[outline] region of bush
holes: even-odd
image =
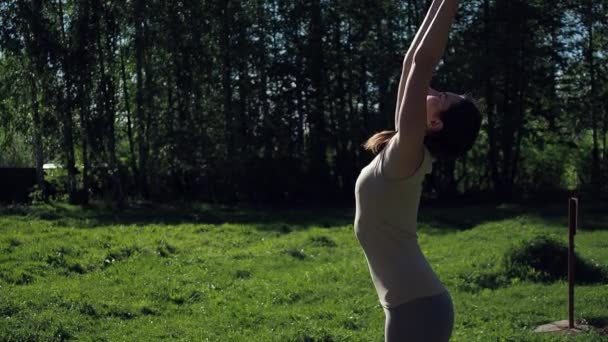
[[[67,196],[67,190],[68,178],[67,169],[63,168],[58,168],[54,169],[45,169],[45,185],[47,189],[49,197],[53,199],[60,200],[66,196]]]
[[[524,241],[508,249],[500,262],[495,265],[491,263],[468,270],[458,275],[458,288],[463,291],[470,292],[477,292],[483,289],[495,289],[523,281],[544,282],[563,281],[567,280],[568,260],[568,248],[561,242],[547,236],[539,236],[530,240]],[[579,284],[588,284],[604,282],[608,280],[608,270],[600,265],[583,259],[575,254],[575,282]]]
[[[576,188],[578,185],[578,180],[573,173],[577,162],[573,159],[565,159],[562,157],[573,153],[572,147],[564,144],[560,144],[556,137],[549,135],[543,137],[541,141],[528,142],[524,142],[524,148],[522,148],[522,163],[519,172],[518,183],[520,187],[528,193],[533,194],[543,194],[546,196],[568,189]]]
[[[506,253],[503,262],[503,267],[507,277],[533,281],[548,282],[567,279],[568,261],[568,248],[562,243],[552,238],[543,236],[539,236],[511,248]],[[599,265],[591,263],[575,255],[575,276],[576,282],[583,283],[593,283],[600,282],[607,278],[606,274],[606,270]]]

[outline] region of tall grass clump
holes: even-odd
[[[545,236],[538,236],[534,238],[523,242],[507,250],[503,259],[503,267],[506,277],[539,282],[552,282],[567,279],[568,265],[568,249],[566,245],[556,239]],[[606,269],[600,265],[588,261],[575,254],[575,277],[577,282],[584,283],[596,283],[601,282],[608,278]]]

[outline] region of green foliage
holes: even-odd
[[[0,167],[34,167],[33,153],[31,144],[28,140],[27,136],[21,133],[8,133],[0,126],[0,148],[2,152],[0,154]]]
[[[61,167],[57,167],[59,168],[46,169],[44,178],[47,185],[47,190],[50,196],[54,199],[61,201],[65,201],[68,194],[67,190],[68,178],[68,174],[67,169]],[[37,196],[36,192],[33,196]]]
[[[32,189],[29,194],[29,198],[31,199],[31,203],[35,205],[43,203],[45,201],[45,197],[43,192],[40,188],[38,184],[36,184]]]
[[[577,151],[572,145],[568,145],[561,143],[554,138],[551,138],[553,134],[548,134],[540,140],[534,143],[525,143],[522,155],[523,165],[519,179],[519,183],[522,189],[528,192],[535,193],[554,193],[564,190],[573,190],[578,188],[580,184],[576,176],[572,171],[579,163],[575,155],[579,151],[583,150],[582,145]]]
[[[153,1],[81,2],[72,0],[56,2],[29,2],[5,0],[0,10],[0,165],[33,166],[37,142],[43,153],[43,162],[58,160],[70,171],[88,164],[91,180],[79,195],[91,193],[115,201],[116,193],[149,199],[193,198],[226,202],[297,201],[316,200],[322,191],[325,199],[350,199],[359,169],[371,160],[359,147],[372,133],[392,127],[402,58],[415,34],[429,2],[413,1],[342,2],[338,1],[247,1],[243,2],[199,1],[180,3]],[[475,148],[458,164],[436,163],[431,191],[451,194],[495,191],[505,197],[516,190],[541,194],[580,187],[592,190],[590,173],[607,160],[602,150],[593,163],[589,138],[595,130],[595,142],[601,147],[607,120],[602,100],[607,92],[607,71],[606,7],[601,2],[509,1],[462,1],[446,54],[432,85],[441,90],[470,93],[484,104],[483,130]],[[66,190],[67,179],[57,177],[56,188],[61,197],[68,190],[73,200],[86,181],[78,173],[64,176],[78,185]],[[598,170],[604,184],[608,184],[608,167]],[[121,188],[109,180],[115,174],[120,182]]]

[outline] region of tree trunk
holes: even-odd
[[[136,68],[136,81],[137,91],[136,95],[137,111],[137,135],[139,156],[139,178],[138,182],[140,195],[145,199],[149,198],[148,174],[147,169],[148,165],[147,128],[146,111],[150,108],[144,108],[144,98],[146,97],[144,93],[144,69],[145,39],[144,33],[146,0],[137,0],[135,6],[135,46]],[[146,78],[150,77],[146,73]]]
[[[63,0],[58,0],[59,6],[59,19],[61,28],[62,48],[62,65],[65,81],[65,86],[62,93],[58,94],[59,102],[59,108],[63,121],[63,147],[66,159],[66,166],[68,173],[68,180],[67,189],[70,203],[75,204],[79,204],[80,200],[77,195],[76,180],[76,176],[77,170],[75,164],[74,144],[73,137],[72,102],[71,100],[72,76],[70,67],[69,54],[70,46],[66,35],[66,31],[64,19]]]
[[[510,184],[512,188],[515,183],[515,180],[518,172],[521,149],[521,145],[525,132],[524,128],[525,122],[525,101],[527,89],[526,75],[530,72],[526,69],[529,66],[527,58],[526,41],[525,37],[527,37],[529,33],[527,29],[527,19],[525,15],[526,11],[520,11],[522,14],[519,20],[520,27],[518,31],[520,35],[519,44],[519,58],[517,58],[518,64],[517,64],[515,81],[514,83],[517,87],[515,94],[517,106],[516,113],[517,113],[516,120],[514,123],[514,151],[513,158],[511,162]]]
[[[489,142],[488,157],[491,170],[491,175],[494,191],[499,192],[503,188],[501,180],[500,172],[498,168],[498,155],[497,136],[495,118],[495,107],[494,94],[495,90],[492,80],[492,76],[494,72],[494,63],[491,57],[493,52],[491,44],[491,37],[494,35],[491,29],[490,6],[490,0],[484,0],[484,34],[485,56],[489,56],[485,61],[485,84],[484,89],[487,108],[487,121],[488,119],[487,131]]]
[[[232,103],[233,91],[231,81],[231,71],[232,73],[231,56],[230,31],[232,20],[232,15],[229,1],[225,1],[222,10],[223,17],[222,24],[221,46],[222,54],[222,78],[224,121],[225,125],[224,130],[225,137],[227,158],[230,159],[234,149],[234,144]]]
[[[608,157],[607,152],[608,154],[607,145],[608,123],[608,108],[604,103],[603,110],[604,115],[603,118],[603,140],[602,159],[602,163],[603,171],[602,176],[604,177],[602,183],[605,188],[608,183],[608,179],[605,178],[608,177]]]
[[[115,100],[114,65],[115,45],[112,38],[115,33],[110,31],[114,26],[113,19],[103,6],[103,3],[99,3],[99,10],[104,14],[103,17],[105,24],[105,50],[107,50],[107,63],[108,73],[106,70],[106,64],[104,51],[104,47],[101,40],[102,32],[101,28],[102,26],[100,21],[97,44],[99,48],[99,62],[102,80],[103,80],[101,85],[102,89],[103,105],[103,110],[107,119],[107,130],[110,177],[112,197],[114,202],[115,209],[122,210],[125,206],[125,200],[120,175],[120,171],[116,155],[116,147],[115,124],[116,109]]]
[[[306,123],[305,116],[306,111],[305,88],[306,83],[305,77],[299,69],[296,75],[296,99],[295,97],[297,112],[297,120],[296,143],[297,155],[303,158],[306,154],[306,150],[305,127]],[[304,63],[302,54],[298,53],[295,58],[296,62],[296,65],[301,65]],[[263,95],[265,99],[267,95]],[[264,111],[268,112],[268,108]],[[265,87],[263,91],[266,91]],[[268,107],[267,103],[265,107]]]
[[[27,26],[22,30],[29,33],[26,42],[27,51],[30,60],[29,69],[32,113],[33,119],[34,146],[37,183],[41,191],[45,202],[48,198],[48,190],[44,181],[44,174],[43,165],[44,161],[43,138],[43,125],[40,110],[39,93],[43,100],[50,100],[51,97],[47,81],[46,68],[46,47],[41,45],[44,28],[41,20],[38,19],[42,16],[42,1],[36,0],[28,4],[19,4],[22,6],[21,11],[29,12]],[[28,68],[26,67],[25,58],[21,61],[24,69]],[[41,90],[38,86],[38,79],[41,83]]]
[[[136,158],[134,150],[135,146],[133,134],[133,126],[131,117],[130,98],[129,94],[127,77],[124,59],[124,55],[121,53],[121,72],[123,89],[124,107],[126,115],[127,123],[127,135],[129,150],[131,168],[134,178],[136,184],[137,184],[139,177]]]
[[[594,56],[594,33],[593,26],[594,22],[593,13],[593,1],[587,0],[587,11],[586,16],[588,36],[588,47],[586,55],[588,70],[590,78],[590,91],[587,97],[591,114],[593,141],[591,179],[591,192],[594,199],[599,200],[601,188],[601,173],[600,164],[599,141],[599,137],[598,116],[596,102],[596,72]]]
[[[249,71],[248,63],[249,59],[249,55],[246,54],[245,56],[241,56],[238,68],[239,76],[239,87],[238,85],[239,103],[238,110],[233,129],[237,130],[238,134],[236,142],[239,150],[237,155],[239,159],[248,154],[249,151],[247,141],[250,141],[249,134],[250,120],[248,119],[249,107],[248,99],[249,97],[249,88],[250,80],[248,75]],[[241,28],[241,34],[238,35],[239,39],[239,45],[245,49],[246,43],[244,32],[246,28]]]
[[[337,139],[335,143],[336,147],[336,159],[334,167],[337,175],[338,184],[344,197],[352,196],[352,191],[357,176],[355,166],[352,162],[352,155],[353,151],[349,151],[349,146],[358,146],[359,144],[350,144],[354,139],[349,133],[349,124],[347,120],[346,96],[344,76],[343,74],[345,70],[343,58],[343,53],[341,25],[337,24],[334,27],[334,48],[336,53],[335,82],[336,86],[335,93],[335,102],[336,106],[335,115],[336,125],[331,130],[335,132]],[[341,22],[341,16],[338,14],[335,23]],[[379,91],[382,92],[387,90],[385,88]]]
[[[90,103],[89,90],[91,86],[90,69],[90,55],[87,49],[87,44],[89,44],[90,34],[89,26],[90,22],[90,8],[88,2],[84,2],[78,16],[78,31],[76,67],[78,70],[79,79],[77,83],[77,95],[79,109],[80,129],[81,149],[82,161],[83,163],[81,200],[83,205],[88,204],[89,200],[90,177],[89,176],[90,167],[89,154],[89,139],[90,131],[89,127],[90,113]]]
[[[154,49],[147,49],[154,44],[151,41],[151,32],[154,26],[148,24],[147,17],[144,17],[143,24],[143,44],[145,53],[143,56],[143,70],[145,74],[144,91],[145,124],[146,130],[145,142],[146,165],[148,169],[146,172],[147,176],[147,181],[146,186],[148,190],[148,197],[157,200],[161,199],[160,187],[161,183],[160,176],[160,162],[159,151],[161,142],[159,137],[158,124],[158,117],[156,109],[155,95],[157,91],[154,81],[154,77],[152,69]]]
[[[310,57],[308,75],[311,81],[313,106],[309,107],[310,139],[311,177],[310,181],[318,187],[315,191],[318,193],[322,190],[327,190],[327,185],[328,168],[326,154],[326,140],[325,142],[326,131],[324,94],[324,90],[323,70],[324,60],[322,39],[323,31],[321,13],[321,5],[319,0],[314,0],[310,2],[310,16],[309,33],[310,35],[309,48]]]
[[[38,92],[37,81],[38,77],[33,70],[28,74],[30,75],[32,118],[33,116],[34,145],[37,183],[38,187],[42,194],[43,199],[46,201],[48,195],[44,180],[44,173],[43,166],[44,162],[42,136],[42,131],[38,97]]]

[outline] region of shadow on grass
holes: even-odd
[[[448,206],[426,205],[421,207],[419,215],[419,225],[424,232],[431,234],[445,234],[468,230],[487,222],[500,221],[524,216],[527,222],[542,225],[568,227],[568,205],[550,204],[536,204],[530,203],[525,204],[482,205]],[[579,229],[585,231],[608,230],[608,205],[601,203],[591,203],[579,206],[578,223]]]
[[[422,206],[419,213],[419,225],[426,233],[435,234],[444,234],[468,230],[485,222],[494,221],[498,221],[513,218],[521,215],[524,211],[520,206],[504,206],[488,205],[486,206],[477,205],[473,206]]]
[[[589,231],[608,230],[608,204],[599,202],[600,203],[590,203],[579,205],[578,220],[578,229],[584,231]],[[568,227],[568,209],[567,205],[553,205],[549,206],[540,206],[538,209],[529,211],[528,214],[533,222],[536,222],[548,225],[557,226]]]
[[[188,224],[244,224],[251,225],[256,229],[264,231],[276,231],[280,233],[288,233],[295,230],[301,230],[313,226],[328,228],[352,224],[354,217],[354,211],[349,208],[280,208],[267,206],[251,207],[235,207],[215,205],[177,203],[169,205],[143,205],[133,206],[120,212],[102,208],[94,205],[84,208],[62,204],[54,204],[34,206],[14,206],[0,207],[0,216],[11,216],[24,220],[43,220],[52,222],[55,226],[66,227],[93,228],[111,225],[148,225],[152,224],[165,225]]]
[[[581,323],[590,325],[591,326],[595,329],[595,332],[601,336],[608,336],[608,316],[594,316],[596,317],[591,317],[583,319]]]
[[[275,231],[279,233],[288,233],[295,230],[301,230],[313,226],[329,228],[354,224],[354,207],[300,207],[244,206],[239,207],[190,203],[168,204],[138,204],[120,212],[104,209],[99,205],[93,205],[87,208],[58,204],[34,206],[16,206],[0,207],[0,216],[15,216],[25,220],[36,219],[50,221],[56,226],[65,227],[93,228],[110,225],[141,225],[158,224],[162,225],[189,224],[248,224],[261,231]],[[567,227],[567,205],[543,204],[473,205],[444,205],[422,204],[419,215],[419,226],[422,231],[431,234],[444,234],[467,230],[486,222],[506,220],[524,216],[528,222],[536,224]],[[582,204],[579,210],[579,229],[592,231],[608,229],[608,212],[605,204]]]

